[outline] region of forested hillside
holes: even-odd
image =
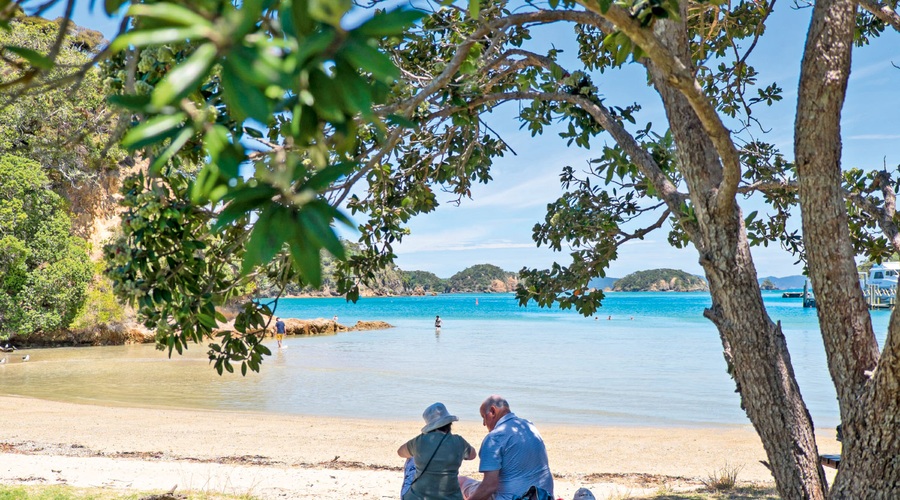
[[[514,291],[518,281],[515,273],[507,272],[496,266],[489,264],[480,264],[468,268],[455,274],[447,280],[446,290],[449,292],[507,292]]]
[[[0,192],[0,225],[3,229],[0,247],[0,338],[21,342],[41,342],[43,338],[67,338],[71,343],[102,342],[94,330],[123,329],[118,323],[126,318],[126,308],[116,302],[108,279],[103,276],[99,252],[118,219],[116,197],[121,169],[135,164],[115,142],[117,122],[106,101],[105,87],[99,68],[91,67],[80,81],[49,83],[61,78],[69,68],[86,63],[102,48],[104,42],[101,33],[72,25],[60,46],[58,60],[62,66],[39,76],[38,83],[47,86],[40,92],[26,93],[0,106]],[[60,23],[36,17],[18,17],[10,22],[11,30],[0,30],[0,43],[22,47],[46,54],[55,43]],[[0,63],[4,82],[17,74],[16,60],[5,57]]]
[[[421,293],[442,292],[446,289],[446,282],[433,273],[425,271],[402,271],[405,289],[412,291],[415,294]]]
[[[653,269],[655,270],[640,271],[630,274],[616,281],[614,291],[676,291],[680,292],[695,291],[705,291],[709,288],[703,279],[680,270],[668,269]]]
[[[481,264],[472,266],[457,273],[448,279],[442,279],[430,272],[417,270],[405,271],[394,266],[376,273],[372,286],[361,285],[361,296],[421,295],[435,293],[506,293],[514,291],[517,283],[516,274],[490,264]],[[319,288],[314,288],[298,283],[291,283],[280,293],[273,280],[261,275],[257,280],[253,294],[261,297],[288,296],[341,296],[337,289],[335,259],[326,252],[322,253],[323,270],[323,285]],[[352,255],[358,252],[358,243],[343,241],[348,254]]]

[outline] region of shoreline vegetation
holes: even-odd
[[[124,493],[138,491],[190,490],[252,498],[314,498],[325,500],[396,498],[402,478],[402,460],[395,455],[396,447],[419,431],[420,421],[389,421],[245,412],[97,406],[0,395],[0,476],[4,485],[40,485],[65,484],[80,488],[100,488]],[[589,487],[598,498],[680,498],[659,493],[697,492],[723,471],[736,473],[739,487],[748,487],[756,493],[739,498],[775,499],[770,472],[760,462],[767,458],[758,437],[750,425],[695,428],[604,427],[551,425],[536,421],[548,446],[558,498],[570,499],[579,487]],[[477,409],[470,409],[453,428],[473,443],[480,443],[486,431],[477,420]],[[841,450],[832,429],[822,429],[817,437],[822,454]],[[465,464],[462,473],[477,476],[477,460]]]

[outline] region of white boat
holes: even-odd
[[[873,285],[883,289],[896,288],[898,284],[898,276],[900,276],[900,262],[885,262],[881,264],[873,266],[866,277],[866,285]]]

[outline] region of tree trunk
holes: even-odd
[[[797,385],[785,339],[779,324],[773,324],[765,309],[741,219],[735,216],[730,224],[723,224],[718,232],[711,235],[709,258],[702,261],[709,282],[713,306],[706,314],[718,327],[728,361],[742,399],[742,405],[763,443],[779,493],[784,499],[825,499],[824,472],[819,464],[813,424]]]
[[[795,154],[798,170],[804,239],[813,289],[830,372],[838,394],[844,436],[841,466],[830,496],[835,499],[895,499],[900,486],[900,464],[897,460],[900,444],[896,431],[900,417],[897,349],[899,322],[897,310],[892,314],[888,343],[877,376],[870,382],[867,372],[874,369],[879,360],[878,348],[856,271],[855,253],[850,242],[846,208],[841,187],[841,148],[840,119],[849,75],[856,10],[856,4],[849,0],[824,0],[816,2],[802,65],[795,130]]]
[[[819,463],[812,422],[796,382],[785,340],[779,325],[772,323],[764,306],[739,207],[733,203],[727,213],[722,213],[716,198],[723,177],[719,156],[693,109],[682,94],[671,87],[662,72],[649,63],[651,79],[663,99],[669,124],[677,146],[679,164],[689,188],[696,218],[696,228],[690,232],[692,241],[700,254],[712,297],[712,307],[705,313],[718,327],[728,365],[742,398],[742,405],[763,442],[780,495],[786,499],[825,499],[825,483],[823,471]],[[656,23],[654,30],[661,41],[683,61],[690,61],[683,24],[667,21]]]

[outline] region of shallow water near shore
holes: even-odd
[[[319,337],[288,337],[282,350],[267,341],[274,354],[265,360],[260,373],[217,375],[207,361],[204,346],[191,346],[184,356],[171,357],[149,345],[46,349],[17,352],[0,370],[0,393],[95,404],[177,407],[400,420],[416,420],[427,405],[440,400],[465,421],[480,421],[477,406],[490,393],[504,394],[518,414],[539,422],[581,425],[700,426],[728,426],[748,423],[725,367],[717,330],[701,314],[711,301],[706,293],[618,293],[610,293],[594,319],[559,309],[519,308],[511,294],[458,294],[427,297],[363,298],[355,305],[339,299],[280,299],[276,314],[286,318],[338,317],[341,324],[352,325],[358,320],[384,320],[396,326],[390,330],[345,333]],[[839,422],[834,390],[827,370],[815,310],[802,308],[800,299],[781,299],[781,291],[763,293],[772,319],[782,323],[801,390],[817,427],[832,427]],[[889,311],[873,311],[872,315],[879,342],[883,342]],[[438,313],[444,322],[439,332],[432,326]],[[31,353],[30,362],[18,362],[19,356]]]

